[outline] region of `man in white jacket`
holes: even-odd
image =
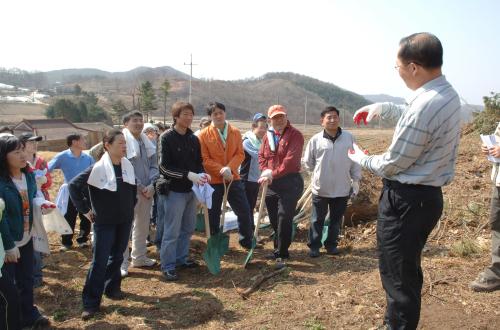
[[[322,235],[325,218],[330,211],[330,224],[328,230],[328,237],[325,241],[324,245],[328,254],[339,254],[337,247],[341,220],[345,212],[350,195],[356,195],[359,191],[359,181],[361,177],[361,166],[348,158],[347,153],[352,147],[355,140],[352,134],[340,128],[339,110],[332,106],[328,106],[321,113],[321,124],[324,130],[313,136],[307,145],[302,161],[304,167],[312,173],[312,188],[313,214],[309,234],[309,239],[310,257],[319,257],[322,244]]]
[[[134,222],[132,230],[132,247],[131,258],[133,267],[151,267],[156,264],[156,260],[147,257],[147,237],[149,233],[150,214],[154,195],[154,183],[159,175],[156,147],[142,131],[144,126],[143,117],[142,113],[138,111],[133,111],[123,116],[123,123],[125,127],[123,131],[127,146],[127,159],[131,162],[134,169],[137,187],[137,201],[134,212]],[[120,274],[124,276],[128,275],[128,260],[129,252],[126,248]]]
[[[480,291],[487,292],[500,289],[500,177],[499,173],[500,167],[500,163],[493,163],[491,177],[493,184],[490,211],[490,221],[492,237],[491,242],[492,249],[491,253],[492,259],[491,265],[483,270],[474,281],[470,283],[470,288],[474,291]],[[482,149],[482,153],[485,155],[490,155],[499,158],[500,156],[500,144],[489,148],[483,144]],[[500,124],[499,122],[495,132],[496,142],[500,141]]]

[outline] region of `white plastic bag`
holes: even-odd
[[[33,222],[31,234],[32,234],[34,250],[48,255],[50,252],[48,238],[46,231],[42,222],[42,214],[41,210],[40,205],[43,204],[44,199],[40,198],[35,198],[33,204],[34,204],[33,211]]]
[[[54,232],[58,233],[62,235],[71,234],[73,233],[69,225],[66,220],[62,215],[59,209],[57,208],[50,213],[42,216],[44,226],[47,232]]]

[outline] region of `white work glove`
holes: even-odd
[[[189,172],[187,177],[188,177],[189,180],[193,182],[193,184],[200,185],[202,185],[208,182],[208,179],[206,174],[204,173],[199,173]]]
[[[261,172],[261,175],[258,181],[258,183],[265,183],[263,182],[271,183],[272,179],[273,179],[272,174],[272,170],[270,169],[265,169],[265,170]]]
[[[205,176],[206,182],[206,183],[210,183],[211,181],[211,177],[210,175],[206,173],[201,173]]]
[[[20,252],[18,247],[16,246],[13,248],[5,251],[5,262],[8,263],[17,263],[19,258],[20,258]]]
[[[353,181],[352,184],[352,192],[350,198],[352,198],[356,197],[359,192],[360,187],[359,185],[359,181]]]
[[[92,210],[88,210],[90,211],[83,215],[92,223],[94,223],[95,217],[95,215]]]
[[[349,149],[348,153],[348,157],[354,162],[360,164],[363,159],[367,157],[368,152],[365,150],[360,149],[358,145],[355,142],[353,145],[353,149]]]
[[[233,177],[230,167],[226,167],[228,166],[224,167],[220,170],[220,175],[223,177],[224,181],[230,181],[234,178]]]
[[[49,214],[54,211],[57,206],[54,203],[47,201],[46,202],[40,205],[42,215],[46,215]]]
[[[365,125],[369,122],[374,118],[381,115],[382,109],[382,103],[373,103],[375,104],[368,105],[363,107],[359,109],[354,113],[353,120],[355,124],[359,126],[361,123],[362,119]]]
[[[154,196],[155,190],[153,184],[151,184],[142,189],[143,194],[145,198],[150,199]]]

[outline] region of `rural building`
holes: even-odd
[[[24,132],[31,132],[36,135],[42,136],[43,140],[39,142],[38,147],[40,151],[61,151],[67,148],[66,141],[66,136],[72,133],[80,133],[87,139],[87,147],[91,147],[101,141],[105,131],[113,128],[103,123],[83,123],[75,124],[66,119],[59,118],[57,119],[24,119],[13,127],[14,133],[17,136]]]

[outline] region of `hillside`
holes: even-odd
[[[192,80],[192,102],[196,109],[196,116],[204,115],[206,103],[216,100],[225,104],[230,119],[250,120],[255,112],[265,112],[270,105],[280,103],[288,107],[290,120],[297,123],[303,123],[307,96],[307,123],[318,123],[320,111],[327,105],[333,105],[345,112],[340,115],[347,120],[356,109],[371,102],[360,95],[329,83],[306,76],[288,72],[277,72],[266,74],[258,78],[231,81],[196,79]],[[71,93],[75,84],[79,84],[84,90],[97,93],[101,103],[109,111],[114,102],[121,99],[129,109],[133,107],[133,97],[137,98],[137,88],[143,81],[150,80],[157,91],[165,79],[169,80],[171,87],[168,99],[167,110],[177,100],[187,99],[189,92],[189,76],[168,66],[154,68],[140,67],[124,72],[109,72],[96,69],[70,69],[58,70],[41,73],[31,73],[20,70],[0,70],[0,83],[24,87],[45,89],[54,94],[66,94]],[[158,109],[154,115],[163,118],[163,107],[158,103]]]
[[[307,95],[308,123],[317,123],[320,111],[327,105],[334,105],[342,110],[346,110],[346,118],[350,118],[354,110],[371,102],[361,96],[332,84],[309,77],[292,73],[269,73],[259,78],[233,81],[193,79],[192,84],[192,102],[196,109],[196,115],[204,115],[204,109],[206,104],[211,101],[216,100],[225,104],[230,119],[249,120],[255,112],[265,112],[269,106],[278,102],[285,105],[289,110],[289,116],[292,121],[303,123],[306,98]],[[155,69],[139,68],[125,73],[97,76],[91,74],[86,77],[80,74],[81,80],[72,80],[68,85],[79,83],[84,90],[93,91],[102,96],[109,105],[119,99],[123,100],[128,107],[132,107],[132,95],[135,87],[145,80],[150,80],[153,84],[154,88],[158,89],[162,82],[166,79],[170,80],[171,86],[167,107],[177,100],[188,98],[189,88],[189,77],[182,73],[170,68],[164,67]],[[161,117],[164,113],[160,106],[155,115]],[[75,78],[76,74],[72,73],[71,77]]]
[[[378,102],[391,102],[397,104],[405,104],[405,99],[400,97],[396,97],[385,94],[373,94],[371,95],[363,95],[364,97],[370,101],[375,103]]]

